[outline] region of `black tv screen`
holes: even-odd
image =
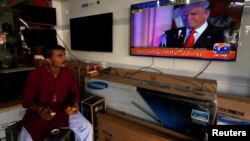
[[[25,29],[27,30],[23,30],[22,33],[24,37],[26,44],[27,42],[28,47],[33,48],[33,47],[49,45],[57,45],[58,41],[57,43],[57,39],[56,30],[54,29]]]
[[[41,6],[32,5],[25,4],[22,8],[22,16],[23,20],[29,24],[33,24],[46,25],[53,26],[57,25],[56,12],[56,8]]]
[[[201,140],[201,141],[205,139],[208,127],[214,124],[216,113],[216,104],[213,100],[192,98],[193,97],[182,96],[175,93],[170,93],[153,90],[137,87],[137,90],[142,97],[153,111],[160,125],[165,128],[170,129],[195,138]]]
[[[192,0],[187,3],[187,1],[171,1],[161,0],[159,1],[155,1],[136,4],[131,5],[130,48],[130,54],[140,56],[154,56],[176,58],[180,58],[203,59],[212,60],[235,61],[238,47],[239,33],[243,8],[245,0],[206,0]],[[189,47],[186,43],[191,29],[195,29],[194,33],[190,41],[193,44]],[[204,22],[197,24],[197,20],[203,20]]]
[[[103,13],[105,14],[101,14],[70,19],[70,29],[71,45],[71,49],[74,50],[85,51],[106,52],[112,52],[113,48],[112,42],[113,32],[112,28],[113,24],[113,13]]]
[[[30,71],[29,69],[25,70],[22,70],[14,72],[8,72],[8,70],[6,71],[0,71],[0,92],[1,90],[0,99],[0,105],[14,100],[20,100],[23,93],[26,82],[26,80]]]

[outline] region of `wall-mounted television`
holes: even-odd
[[[205,59],[212,60],[235,61],[238,48],[239,32],[244,4],[245,0],[190,0],[189,2],[176,0],[172,1],[166,0],[160,0],[158,1],[154,1],[136,4],[131,5],[130,14],[131,12],[130,43],[130,54],[138,56],[151,56],[175,58]],[[194,30],[193,34],[190,32]],[[192,38],[188,37],[190,34]],[[189,46],[187,42],[191,43]]]
[[[113,24],[113,13],[105,13],[103,14],[93,15],[89,16],[74,18],[70,19],[70,29],[71,45],[71,49],[74,50],[84,51],[105,52],[112,52],[113,48],[113,28],[112,30]]]
[[[41,6],[25,4],[22,8],[22,17],[26,23],[27,22],[29,24],[35,24],[44,25],[53,26],[57,25],[56,12],[56,8]]]

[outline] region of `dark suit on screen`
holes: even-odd
[[[192,48],[196,49],[200,48],[201,49],[213,50],[213,46],[215,43],[219,43],[224,42],[224,39],[223,30],[219,28],[213,26],[209,24],[208,24],[207,28],[204,31],[199,37],[195,43]],[[166,42],[166,45],[165,46],[161,45],[164,43],[161,43],[160,47],[177,48],[183,48],[184,46],[184,41],[186,33],[186,27],[181,27],[183,28],[178,28],[169,30],[165,32],[166,37],[165,35],[164,37]]]

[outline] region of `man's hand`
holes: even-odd
[[[74,106],[68,106],[65,110],[65,112],[69,115],[76,114],[79,110],[78,102],[76,102],[72,105]]]
[[[41,107],[41,110],[40,108],[39,113],[44,120],[48,121],[52,119],[56,114],[56,113],[52,111],[49,107]]]

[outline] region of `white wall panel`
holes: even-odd
[[[73,51],[71,52],[81,60],[87,60],[101,62],[106,62],[115,66],[133,68],[138,68],[151,65],[153,59],[154,63],[154,67],[164,72],[174,74],[189,76],[194,76],[200,72],[210,61],[204,60],[180,59],[149,57],[129,56],[130,36],[130,13],[129,13],[131,4],[146,2],[148,0],[100,0],[100,4],[94,4],[98,0],[69,0],[60,2],[61,5],[56,4],[55,7],[60,7],[62,16],[60,21],[62,21],[58,27],[65,27],[57,29],[61,30],[65,41],[70,48],[70,40],[69,19],[72,18],[104,13],[113,12],[113,52],[111,53],[90,52],[78,51]],[[218,81],[218,92],[225,92],[233,95],[250,96],[250,65],[249,61],[250,43],[250,1],[246,0],[243,15],[242,24],[240,30],[240,44],[238,47],[237,58],[236,62],[213,61],[200,77],[214,79]],[[83,8],[82,5],[87,2],[92,4],[92,5]],[[53,1],[53,3],[57,3],[59,1]]]

